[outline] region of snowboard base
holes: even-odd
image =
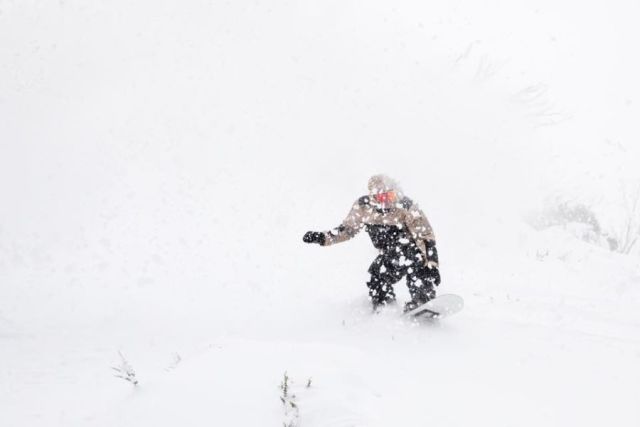
[[[453,294],[443,294],[416,308],[405,313],[404,315],[422,318],[441,319],[457,313],[464,307],[464,300],[460,296]]]

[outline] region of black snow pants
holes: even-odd
[[[424,256],[415,242],[404,230],[394,226],[380,225],[367,225],[366,229],[375,247],[381,251],[371,265],[368,271],[372,276],[367,284],[371,300],[374,305],[383,304],[394,300],[396,295],[392,286],[406,276],[406,280],[409,292],[413,301],[418,302],[425,302],[435,297],[435,288],[440,282],[440,276],[437,268],[429,269],[425,264]],[[437,263],[438,259],[437,251],[434,244],[428,244],[428,259]]]

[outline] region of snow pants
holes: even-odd
[[[406,276],[406,281],[412,300],[418,302],[425,302],[435,297],[435,287],[439,282],[439,272],[437,268],[429,269],[425,264],[424,256],[415,243],[412,242],[406,245],[397,245],[381,250],[381,253],[372,263],[368,271],[372,276],[367,283],[369,290],[369,295],[374,305],[387,303],[396,299],[393,285]],[[435,246],[430,246],[432,251],[437,255]]]

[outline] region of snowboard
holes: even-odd
[[[443,294],[424,304],[419,306],[412,310],[404,314],[406,315],[420,318],[441,319],[452,315],[461,311],[464,305],[464,300],[460,296],[453,294]]]

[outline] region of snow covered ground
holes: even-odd
[[[552,196],[587,204],[607,229],[619,229],[629,211],[624,196],[640,185],[639,107],[638,2],[458,1],[436,6],[422,2],[150,1],[4,1],[0,1],[0,426],[122,426],[279,425],[292,420],[300,426],[567,426],[640,425],[640,253],[622,255],[583,241],[559,226],[538,231],[527,220]],[[401,317],[399,306],[372,315],[366,297],[367,267],[376,254],[365,235],[329,249],[303,244],[303,232],[338,226],[354,200],[365,192],[368,176],[381,171],[395,177],[428,214],[438,238],[443,280],[440,292],[463,295],[467,307],[457,316],[438,322],[413,322]],[[137,373],[138,387],[112,376],[121,351]],[[280,386],[287,371],[298,410],[282,407]],[[408,297],[402,282],[396,286],[402,300]]]

